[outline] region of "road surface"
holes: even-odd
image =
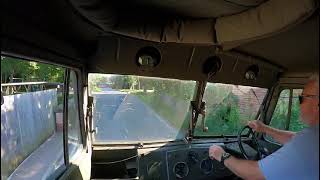
[[[93,94],[94,98],[94,106],[93,119],[94,123],[93,125],[96,129],[97,133],[93,136],[96,142],[104,142],[111,141],[115,142],[132,141],[160,140],[169,139],[175,139],[178,133],[178,131],[163,119],[155,112],[137,97],[126,93],[113,90],[109,88],[106,88],[101,92]]]

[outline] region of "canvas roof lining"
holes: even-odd
[[[66,36],[74,36],[68,31],[64,34],[58,33],[53,36],[48,30],[65,32],[59,29],[60,26],[59,21],[49,21],[43,24],[46,28],[42,29],[35,25],[40,22],[34,22],[32,30],[26,26],[22,25],[22,21],[29,22],[27,18],[16,16],[20,18],[15,25],[15,27],[11,26],[8,27],[6,22],[7,31],[9,39],[7,44],[4,47],[2,41],[2,50],[6,49],[10,51],[15,51],[27,56],[31,53],[31,57],[38,57],[62,64],[70,64],[66,59],[60,59],[43,50],[36,49],[40,47],[56,51],[60,54],[68,55],[72,59],[82,59],[73,63],[85,62],[89,68],[87,72],[98,72],[98,67],[103,72],[108,73],[131,74],[135,74],[147,76],[155,76],[182,79],[187,79],[204,80],[204,75],[200,73],[201,66],[204,60],[209,56],[215,54],[215,46],[208,44],[183,44],[178,45],[174,43],[160,43],[133,39],[129,38],[130,41],[138,41],[130,44],[134,44],[138,47],[146,46],[146,43],[169,50],[161,52],[167,56],[162,63],[163,63],[159,69],[153,72],[143,72],[130,64],[133,62],[132,56],[138,48],[127,47],[123,50],[125,42],[121,40],[120,50],[113,49],[113,46],[108,47],[101,47],[97,45],[99,52],[92,58],[87,58],[78,52],[87,50],[84,46],[74,46],[74,42],[63,38]],[[239,62],[241,71],[237,72],[239,74],[227,73],[228,71],[232,72],[232,68],[237,60],[237,56],[235,57],[223,58],[224,64],[228,64],[220,75],[215,77],[214,81],[223,81],[231,83],[233,77],[243,78],[239,81],[233,80],[238,84],[256,85],[260,87],[269,87],[275,80],[278,69],[272,69],[270,73],[268,67],[259,82],[249,82],[244,80],[243,75],[244,69],[250,64],[243,59]],[[11,37],[17,37],[29,43],[34,43],[37,47],[14,45],[16,41],[12,41]],[[36,16],[38,11],[31,5],[27,11],[31,17]],[[195,46],[195,52],[191,66],[187,69],[185,64],[189,63],[190,55]],[[257,63],[261,63],[259,55],[268,61],[271,60],[265,53],[261,54],[257,53]],[[274,59],[274,64],[282,65],[286,68],[292,68],[285,64],[281,64],[282,59]],[[28,32],[22,32],[14,33],[19,28]],[[46,20],[46,15],[42,14],[42,23]],[[251,47],[245,51],[251,54]],[[63,12],[71,11],[67,7]],[[47,29],[49,34],[43,35],[43,34]],[[117,65],[113,60],[118,59]],[[174,50],[178,48],[178,55]],[[81,41],[85,42],[85,39],[78,39]],[[117,54],[118,58],[112,57]],[[125,68],[121,66],[130,65]],[[57,40],[64,40],[58,43]],[[110,55],[103,55],[108,52]],[[37,8],[42,8],[42,6],[37,6]],[[92,35],[90,31],[87,35]],[[255,42],[259,44],[261,40]],[[62,48],[67,46],[72,48]],[[113,63],[110,67],[108,63]],[[186,69],[181,69],[181,67],[186,67]],[[78,14],[77,21],[80,19]],[[52,27],[58,27],[53,30]],[[118,37],[113,34],[112,37]],[[74,28],[73,30],[78,29],[82,28]],[[2,36],[4,33],[2,28]],[[104,52],[100,50],[104,48]],[[129,55],[125,54],[129,51]],[[54,17],[54,14],[49,15]],[[87,29],[90,26],[87,24]],[[62,14],[66,16],[69,14]],[[30,32],[32,36],[28,35]],[[96,56],[101,56],[100,58]],[[223,75],[226,77],[221,77]],[[73,26],[70,20],[71,25]]]
[[[239,14],[218,18],[215,26],[217,33],[217,37],[218,43],[223,45],[225,49],[230,49],[235,47],[241,44],[255,40],[260,39],[271,36],[282,31],[289,29],[295,25],[300,23],[312,15],[315,10],[316,10],[317,4],[314,0],[292,0],[288,1],[284,0],[271,0],[266,2],[254,9],[249,10]]]
[[[156,24],[152,23],[152,19],[147,20],[140,16],[139,20],[132,18],[129,14],[118,20],[114,10],[110,10],[110,6],[102,6],[92,9],[80,7],[77,0],[71,0],[77,10],[93,22],[100,25],[106,31],[113,32],[119,34],[150,41],[161,42],[174,42],[181,43],[204,44],[211,44],[228,45],[223,48],[230,49],[243,43],[262,38],[281,31],[291,26],[304,20],[312,14],[319,4],[314,0],[270,0],[263,3],[259,6],[248,10],[238,14],[217,18],[215,26],[213,25],[214,19],[206,19],[202,20],[179,17],[170,18],[162,21],[153,20],[159,23]],[[217,33],[217,43],[215,40],[215,30]]]
[[[250,8],[256,7],[260,4],[266,0],[212,0],[208,1],[190,0],[181,1],[163,0],[131,0],[130,4],[135,6],[137,9],[137,4],[139,9],[152,9],[152,11],[158,11],[161,9],[162,13],[164,10],[166,14],[172,14],[178,16],[184,17],[205,18],[215,18],[234,14],[242,12]]]
[[[92,1],[84,0],[68,0],[79,12],[79,13],[98,26],[102,29],[107,30],[111,28],[122,18],[129,19],[138,14],[139,19],[144,18],[151,17],[151,19],[160,18],[171,16],[176,17],[203,18],[213,18],[235,14],[256,6],[267,0],[220,0],[202,1],[194,0],[182,1],[160,0],[133,0],[129,1],[123,0],[109,0],[111,1],[97,0]]]
[[[315,13],[311,18],[295,27],[285,32],[282,32],[272,37],[249,43],[236,48],[236,49],[243,53],[254,55],[266,59],[270,62],[280,65],[284,67],[292,72],[305,72],[317,70],[319,66],[319,13]]]

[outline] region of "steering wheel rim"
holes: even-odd
[[[245,129],[249,129],[249,131],[248,135],[252,134],[252,138],[251,141],[255,144],[257,148],[258,158],[261,159],[262,157],[261,147],[256,138],[254,134],[255,133],[248,125],[246,126],[245,126],[239,131],[238,136],[238,144],[241,152],[244,157],[249,160],[250,159],[247,153],[244,149],[242,143],[242,136],[241,138],[242,133]]]

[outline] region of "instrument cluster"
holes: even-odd
[[[208,155],[208,147],[193,147],[191,148],[187,148],[171,150],[167,151],[166,156],[167,167],[168,175],[169,179],[202,179],[219,178],[231,175],[233,174],[221,163],[215,160],[211,160]]]

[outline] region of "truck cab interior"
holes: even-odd
[[[271,126],[286,130],[299,131],[305,127],[300,121],[298,97],[311,74],[319,71],[319,0],[221,0],[203,1],[139,0],[125,1],[81,0],[49,1],[31,0],[27,1],[3,0],[1,10],[2,23],[1,30],[1,67],[5,60],[16,59],[23,61],[50,64],[63,69],[62,83],[52,97],[58,92],[61,92],[59,110],[61,118],[55,128],[60,134],[43,139],[36,148],[32,148],[21,158],[8,158],[17,156],[19,148],[26,147],[19,144],[38,136],[37,123],[28,122],[28,113],[17,114],[21,126],[4,113],[22,110],[24,108],[9,108],[16,105],[9,99],[14,99],[17,105],[27,100],[22,95],[15,97],[4,92],[6,86],[16,86],[12,84],[1,85],[2,98],[1,113],[1,179],[8,179],[169,179],[241,179],[218,161],[210,159],[208,153],[209,147],[214,144],[223,146],[226,151],[239,158],[257,160],[264,158],[282,146],[265,134],[252,132],[246,125],[249,120],[258,119]],[[41,121],[51,114],[50,106],[41,106],[34,103]],[[34,127],[27,132],[34,135],[20,135],[30,126]],[[10,137],[16,132],[21,134],[15,139]]]

